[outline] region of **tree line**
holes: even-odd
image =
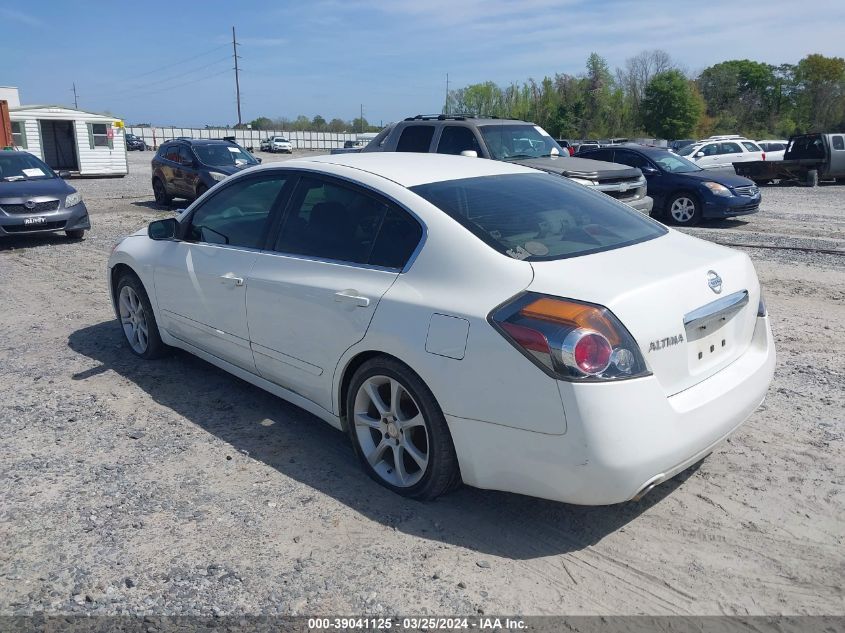
[[[845,58],[810,54],[795,64],[774,65],[748,60],[728,60],[709,67],[692,77],[663,50],[648,50],[628,59],[623,66],[612,72],[604,58],[593,52],[587,60],[585,72],[577,75],[563,74],[502,86],[490,81],[466,86],[449,92],[443,109],[444,113],[461,113],[534,121],[559,138],[653,137],[669,139],[691,137],[701,138],[714,134],[741,133],[754,138],[781,137],[812,131],[845,131]]]
[[[319,114],[311,118],[304,115],[300,115],[293,119],[283,117],[277,118],[270,118],[262,115],[243,126],[258,130],[312,131],[317,132],[346,133],[375,132],[379,131],[381,127],[370,124],[366,118],[359,117],[351,120],[343,120],[339,118],[334,118],[328,121]]]

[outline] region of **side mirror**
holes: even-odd
[[[168,218],[151,222],[148,227],[148,236],[153,240],[172,240],[177,239],[179,227],[179,224],[175,218]]]
[[[63,179],[67,179],[71,176],[70,172],[66,170],[62,170],[58,172],[58,176]]]
[[[254,157],[255,159],[259,164],[262,163],[262,158],[258,157]]]
[[[477,152],[473,150],[465,150],[460,152],[461,156],[477,158],[478,156]]]
[[[555,147],[552,147],[550,151],[550,156],[559,156],[560,154],[559,150]]]
[[[695,154],[696,159],[697,158],[700,158],[704,156],[704,153],[701,151],[700,151]]]
[[[192,159],[188,158],[183,158],[179,161],[182,166],[191,167],[194,165],[194,161]]]
[[[643,175],[647,176],[651,176],[659,174],[659,170],[652,166],[644,166],[640,168]]]

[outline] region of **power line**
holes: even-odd
[[[134,77],[141,77],[149,75],[174,66],[180,65],[184,63],[204,56],[228,46],[228,43],[226,43],[215,47],[204,52],[191,57],[185,58],[180,60],[163,66],[144,73],[134,74]]]
[[[140,90],[144,90],[165,83],[170,82],[181,77],[195,73],[200,70],[204,70],[215,65],[228,60],[228,55],[203,65],[192,68],[171,76],[153,81],[145,84],[136,85],[124,90],[120,90],[114,93],[109,93],[110,96],[120,96],[126,94],[135,94]]]
[[[230,72],[231,68],[226,68],[221,71],[189,81],[179,83],[175,85],[162,87],[154,90],[120,96],[112,96],[108,98],[119,100],[129,98],[133,99],[138,98],[152,94],[155,94],[169,90],[176,89],[210,79]]]

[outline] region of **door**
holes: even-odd
[[[224,360],[251,371],[256,371],[250,347],[246,316],[247,281],[250,270],[266,240],[273,213],[283,195],[286,175],[271,172],[259,176],[235,180],[197,207],[187,220],[184,241],[162,242],[163,249],[154,271],[155,289],[163,327],[172,335]]]
[[[179,146],[179,160],[176,179],[181,195],[192,199],[196,194],[196,186],[198,183],[198,174],[195,167],[196,163],[196,159],[191,149],[186,145]],[[189,167],[184,164],[185,160],[189,162]]]
[[[702,169],[711,169],[718,168],[721,158],[719,155],[719,143],[710,143],[703,146],[693,154],[693,159]]]
[[[647,193],[654,201],[654,208],[661,208],[665,200],[667,193],[666,181],[660,168],[643,155],[627,150],[615,149],[613,161],[622,164],[641,169],[647,181]]]
[[[261,376],[303,396],[328,410],[333,410],[331,395],[334,371],[342,354],[364,336],[380,299],[398,276],[421,240],[422,228],[417,220],[393,203],[367,190],[331,178],[308,176],[302,178],[296,188],[272,252],[260,253],[248,279],[247,308],[250,335],[257,369]]]
[[[735,142],[723,142],[719,144],[718,159],[715,167],[726,170],[733,170],[733,162],[740,162],[745,160],[745,154],[739,144]]]

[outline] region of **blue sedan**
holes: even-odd
[[[588,158],[623,164],[639,168],[647,179],[648,194],[654,201],[653,215],[661,215],[663,219],[678,225],[692,226],[707,218],[725,218],[751,214],[758,212],[761,200],[760,190],[752,180],[732,174],[717,173],[712,170],[703,170],[694,163],[665,149],[632,144],[595,149],[578,155]]]

